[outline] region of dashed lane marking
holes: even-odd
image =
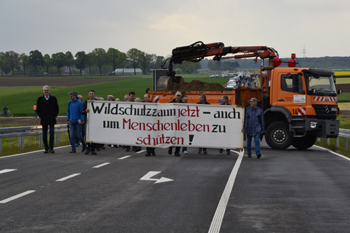
[[[4,170],[0,170],[0,174],[6,173],[18,170],[16,169],[2,169]]]
[[[55,181],[58,182],[59,182],[67,180],[76,176],[80,175],[82,173],[77,173],[70,175],[57,180]]]
[[[1,202],[0,200],[0,204],[4,204],[14,200],[22,197],[32,193],[37,191],[35,190],[29,190],[25,192],[19,194],[3,200]]]
[[[99,168],[110,164],[110,162],[106,162],[108,163],[104,163],[93,167],[94,168]]]
[[[135,153],[142,153],[146,151],[147,150],[141,150],[137,152]]]

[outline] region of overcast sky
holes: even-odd
[[[306,57],[341,56],[350,56],[350,0],[239,0],[179,0],[173,1],[159,0],[8,0],[0,0],[0,52],[12,51],[29,54],[31,50],[38,50],[44,54],[70,51],[74,54],[79,51],[91,52],[94,48],[102,48],[106,50],[111,47],[126,53],[130,48],[136,48],[145,52],[162,56],[170,55],[173,48],[188,45],[198,41],[206,43],[222,42],[227,46],[267,46],[275,48],[279,53],[280,57],[289,57],[292,52],[297,54],[297,57],[303,57],[304,45],[306,50]]]

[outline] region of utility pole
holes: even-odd
[[[302,51],[303,57],[306,58],[306,53],[307,53],[305,48],[305,44],[304,47]]]

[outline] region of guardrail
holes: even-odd
[[[336,140],[336,145],[338,149],[340,146],[340,137],[342,137],[346,138],[346,151],[349,151],[349,144],[350,134],[350,130],[345,129],[341,129],[341,127],[339,130],[339,134]],[[327,144],[330,145],[330,138],[327,138]],[[318,142],[320,142],[320,140],[322,139],[318,138]]]
[[[20,143],[20,149],[23,150],[24,148],[24,137],[27,136],[39,135],[39,147],[42,147],[42,126],[25,126],[23,127],[14,127],[0,128],[0,155],[2,152],[2,139],[7,138],[19,137],[21,138]],[[55,127],[55,139],[56,146],[59,142],[59,133],[66,132],[68,131],[67,124],[56,124]]]

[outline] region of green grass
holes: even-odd
[[[144,75],[140,76],[128,76],[134,79],[120,80],[121,81],[104,82],[85,85],[66,87],[68,86],[50,86],[51,90],[50,93],[58,99],[59,109],[59,115],[65,115],[69,99],[70,101],[68,93],[73,90],[76,91],[86,99],[89,90],[94,89],[96,93],[96,95],[104,97],[106,100],[107,95],[112,95],[116,98],[123,100],[124,95],[129,93],[130,91],[134,91],[137,97],[143,98],[146,88],[149,87],[152,89],[152,75]],[[36,104],[37,98],[42,95],[43,95],[41,86],[39,87],[3,87],[0,89],[1,93],[0,104],[1,108],[5,103],[15,116],[33,116],[33,105]],[[194,75],[188,75],[184,76],[185,81],[189,82],[195,79],[198,79],[205,82],[225,84],[229,78],[208,78],[208,76],[204,74],[196,74]]]

